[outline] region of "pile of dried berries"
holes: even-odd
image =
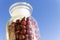
[[[22,20],[18,19],[17,18],[16,22],[12,22],[11,25],[8,26],[9,34],[9,36],[10,40],[33,40],[32,37],[33,39],[32,31],[30,27],[29,28],[30,22],[29,21],[29,17],[27,18],[24,17]],[[25,19],[26,19],[26,20],[25,21]]]

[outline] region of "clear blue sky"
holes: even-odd
[[[40,32],[41,40],[60,40],[60,0],[0,0],[0,40],[6,40],[6,24],[10,17],[11,17],[8,10],[10,6],[11,5],[16,2],[22,1],[30,3],[33,7],[33,11],[32,15],[37,21],[39,26]]]

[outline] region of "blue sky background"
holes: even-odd
[[[41,40],[60,40],[60,0],[0,0],[0,40],[6,40],[6,24],[9,18],[11,18],[10,14],[9,13],[9,8],[13,3],[17,2],[22,1],[30,3],[33,7],[33,11],[32,15],[37,21],[39,26],[40,32]]]

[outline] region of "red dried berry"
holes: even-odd
[[[16,31],[16,35],[17,34],[21,31],[17,30],[19,31]]]
[[[26,38],[27,37],[30,35],[26,34]]]
[[[22,25],[26,25],[26,21],[22,21],[21,23]]]
[[[8,28],[9,31],[11,29],[11,25],[9,25]]]
[[[15,27],[16,23],[14,22],[12,22],[11,26]]]
[[[19,38],[21,40],[22,40],[26,37],[24,35],[20,35]]]
[[[27,33],[26,32],[26,30],[23,30],[23,34]]]
[[[28,17],[27,20],[28,21],[31,19]]]
[[[30,36],[32,33],[32,31],[31,30],[27,30],[27,32]]]
[[[26,26],[22,26],[23,29],[26,29]]]
[[[16,19],[16,23],[19,23],[20,22],[19,18],[17,21]]]

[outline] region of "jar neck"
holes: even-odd
[[[21,16],[14,16],[10,18],[17,19],[21,19],[25,17],[26,18],[31,17],[29,16],[27,17],[23,16],[19,15]]]
[[[9,8],[10,15],[13,17],[22,17],[20,18],[26,17],[26,18],[30,16],[31,16],[32,10],[32,6],[29,4],[25,2],[18,2],[14,4]]]
[[[14,16],[18,17],[22,17],[20,18],[26,17],[26,18],[30,16],[31,16],[31,12],[27,9],[23,8],[18,9],[20,8],[15,9],[12,13],[12,17],[16,17]]]

